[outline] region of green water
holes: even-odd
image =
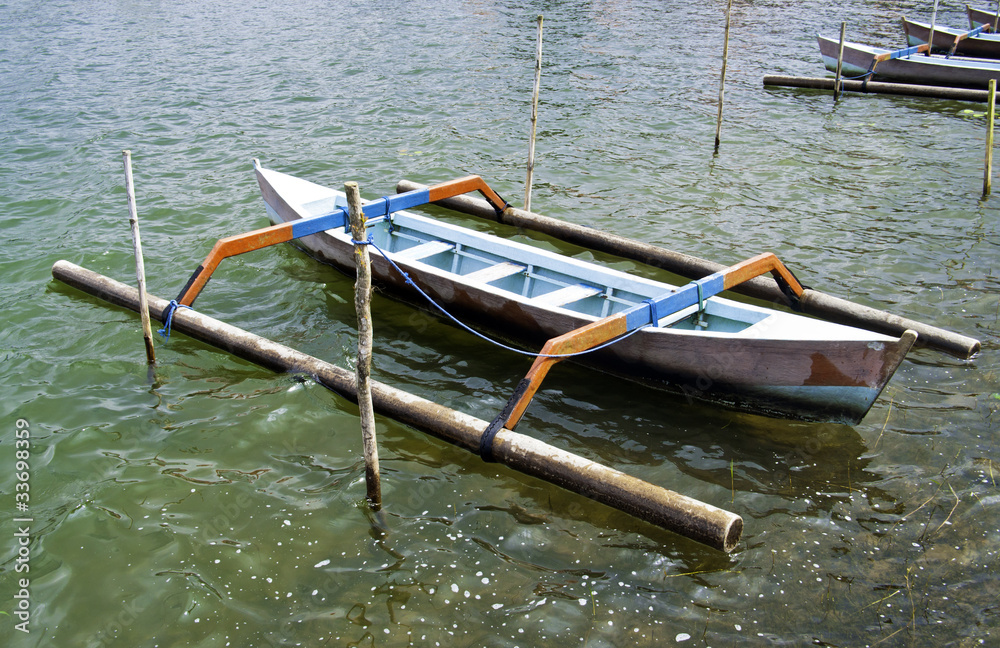
[[[0,297],[0,463],[0,629],[10,646],[695,646],[788,645],[971,646],[998,642],[997,486],[999,199],[981,200],[985,124],[961,111],[982,106],[928,99],[848,96],[835,106],[828,93],[762,88],[763,74],[823,75],[814,34],[835,34],[842,19],[855,40],[902,45],[898,16],[927,17],[923,3],[735,2],[721,152],[713,154],[725,3],[307,2],[36,2],[0,3],[0,265],[5,289]],[[356,408],[314,384],[271,373],[178,334],[157,344],[156,370],[146,368],[138,318],[50,280],[51,264],[63,258],[123,281],[134,280],[121,158],[131,148],[150,292],[173,298],[216,239],[266,224],[250,161],[326,184],[355,180],[369,198],[391,193],[400,178],[433,183],[476,172],[516,205],[522,201],[537,17],[546,19],[534,210],[729,264],[770,249],[812,287],[979,338],[984,351],[969,363],[921,349],[911,353],[865,420],[855,427],[770,420],[696,405],[567,365],[555,370],[518,429],[554,445],[740,514],[747,524],[739,549],[726,556],[386,420],[378,421],[385,507],[377,516],[367,510]],[[200,311],[346,367],[355,343],[350,281],[287,245],[225,261],[197,304]],[[491,418],[526,371],[528,364],[418,311],[375,297],[376,378],[477,416]],[[28,509],[16,510],[18,429],[30,432]],[[939,9],[940,23],[962,25],[961,6]],[[15,629],[22,600],[30,615],[26,634]]]

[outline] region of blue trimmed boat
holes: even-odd
[[[935,24],[933,50],[935,52],[966,57],[975,57],[989,59],[1000,59],[1000,35],[993,33],[988,33],[989,25],[979,25],[967,31],[960,30],[945,26]],[[930,36],[931,24],[909,20],[904,17],[902,23],[908,46],[915,46],[927,43]]]
[[[845,41],[842,72],[846,78],[867,75],[873,80],[950,87],[987,88],[990,79],[1000,79],[1000,61],[949,58],[925,55],[927,45],[897,50],[883,49]],[[840,40],[817,36],[824,67],[831,71],[836,72]]]
[[[395,267],[379,254],[371,254],[372,278],[391,295],[424,308],[430,308],[400,273],[401,269],[435,301],[457,317],[484,331],[536,351],[549,339],[615,319],[635,333],[577,360],[605,371],[693,398],[768,416],[857,423],[864,417],[917,338],[910,330],[898,338],[714,296],[743,271],[716,274],[681,288],[408,212],[391,210],[389,197],[366,204],[365,211],[385,215],[369,220],[369,236]],[[294,239],[308,254],[347,273],[354,273],[354,244],[341,215],[336,226],[318,231],[307,226],[345,211],[344,193],[254,164],[269,218],[278,230],[288,224],[310,234]]]

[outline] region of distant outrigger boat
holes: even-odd
[[[843,74],[847,77],[866,76],[874,80],[951,87],[987,88],[990,79],[1000,79],[1000,61],[990,61],[979,59],[961,59],[938,56],[926,56],[927,44],[899,50],[889,50],[845,41],[843,59]],[[836,71],[840,44],[839,40],[818,36],[819,49],[825,66],[829,71]]]
[[[985,25],[990,26],[994,32],[1000,31],[1000,21],[997,10],[991,10],[974,8],[966,4],[966,10],[970,25],[970,29]]]
[[[966,57],[976,57],[990,59],[1000,59],[1000,34],[990,33],[990,25],[981,24],[967,31],[959,30],[945,26],[935,25],[933,50],[936,52]],[[908,20],[904,16],[902,23],[909,47],[927,43],[930,36],[931,24]]]

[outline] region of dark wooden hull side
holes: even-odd
[[[993,25],[997,24],[997,15],[996,11],[987,11],[970,7],[967,7],[967,12],[970,24],[970,29],[973,29],[983,24]]]
[[[865,415],[913,342],[907,338],[885,342],[853,341],[768,340],[745,337],[714,337],[664,329],[643,331],[603,351],[582,357],[582,364],[686,396],[760,414],[786,418],[856,423]],[[594,321],[555,310],[536,307],[472,285],[455,282],[452,277],[427,265],[396,260],[418,285],[453,314],[477,328],[533,350],[540,349],[545,340]],[[352,245],[322,232],[297,240],[297,244],[317,259],[351,275],[355,272]],[[372,254],[373,280],[384,290],[402,300],[426,309],[431,308],[382,257]]]

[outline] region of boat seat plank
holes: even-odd
[[[499,280],[525,271],[525,266],[510,262],[504,262],[486,267],[464,275],[466,279],[487,283]]]
[[[398,258],[412,260],[417,260],[431,256],[444,252],[450,251],[454,249],[454,244],[442,241],[430,241],[393,253]]]
[[[550,306],[560,306],[571,303],[590,297],[602,294],[603,290],[595,287],[584,284],[574,284],[532,298],[533,302]]]

